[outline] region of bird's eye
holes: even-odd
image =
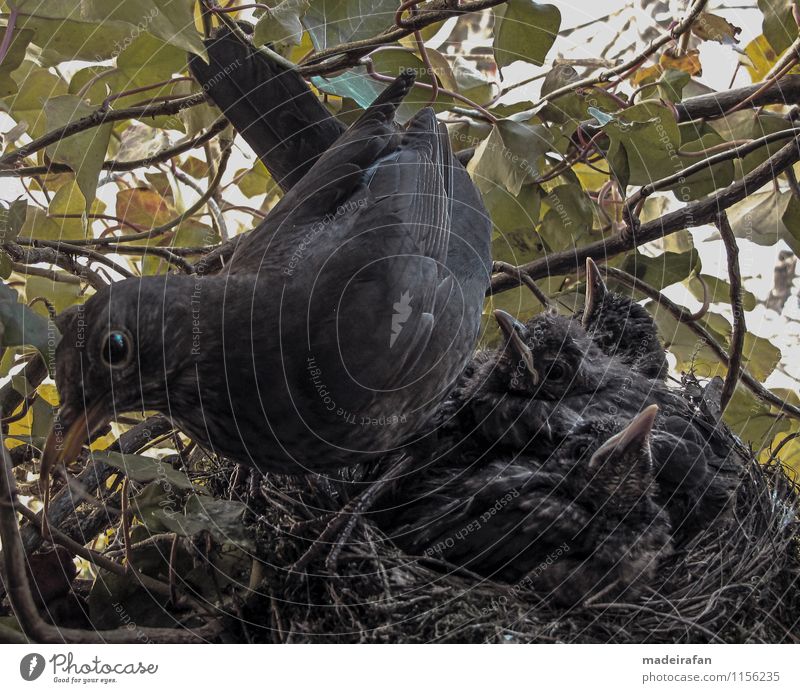
[[[566,369],[560,363],[554,362],[550,367],[549,372],[548,370],[547,378],[557,381],[561,380],[566,374]]]
[[[104,361],[107,365],[113,368],[118,368],[126,365],[130,362],[133,351],[132,337],[127,331],[119,330],[113,330],[108,333],[101,353]]]

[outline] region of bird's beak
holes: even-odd
[[[581,321],[583,327],[586,328],[589,322],[591,316],[602,301],[607,292],[607,288],[596,264],[591,258],[586,258],[586,293],[584,310]]]
[[[517,320],[507,312],[497,309],[493,314],[506,340],[507,346],[511,347],[520,360],[525,366],[533,381],[533,385],[537,385],[539,381],[539,375],[535,368],[533,356],[531,350],[525,343],[521,335],[525,329],[524,325]]]
[[[65,404],[59,410],[45,444],[41,460],[40,481],[44,497],[49,498],[50,474],[56,466],[71,461],[76,458],[84,444],[91,440],[93,435],[110,421],[111,417],[107,414],[108,408],[105,401],[98,401],[84,410]]]
[[[589,466],[595,466],[597,460],[603,459],[607,455],[612,452],[617,456],[623,456],[630,452],[642,450],[647,445],[659,408],[655,404],[647,407],[634,418],[624,430],[611,437],[597,449],[593,456]]]

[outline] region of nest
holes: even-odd
[[[319,549],[320,523],[335,519],[348,493],[346,484],[313,478],[293,479],[270,476],[263,478],[250,504],[260,515],[255,523],[259,556],[267,567],[260,585],[246,603],[244,616],[254,629],[253,639],[280,642],[380,642],[425,643],[434,642],[699,643],[779,643],[800,641],[800,522],[798,518],[798,486],[788,478],[780,462],[761,466],[747,450],[749,462],[735,496],[732,518],[711,528],[661,563],[654,579],[631,598],[596,598],[569,609],[558,609],[532,590],[494,582],[432,559],[404,555],[365,515],[349,515],[349,538],[339,546],[333,539],[336,567],[331,567],[329,544],[299,572],[287,569],[308,551]]]

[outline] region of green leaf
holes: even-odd
[[[32,43],[40,49],[40,64],[46,67],[54,66],[67,60],[103,61],[113,58],[121,51],[126,41],[130,41],[131,33],[131,26],[125,23],[112,21],[104,22],[101,27],[97,21],[83,21],[76,12],[73,19],[49,18],[44,16],[47,12],[47,7],[52,1],[48,0],[28,9],[29,13],[20,15],[18,25],[33,33]]]
[[[672,110],[655,101],[644,101],[614,114],[614,118],[603,128],[611,141],[609,156],[614,157],[616,147],[624,148],[629,172],[628,184],[641,185],[653,182],[678,171],[683,167],[677,153],[680,146],[680,132]]]
[[[46,0],[18,0],[17,5],[23,15],[90,24],[98,38],[106,38],[106,50],[111,49],[112,54],[117,54],[142,33],[150,33],[183,50],[202,55],[206,52],[194,23],[194,13],[195,0],[127,0],[123,2],[109,2],[105,0]],[[106,27],[116,29],[119,22],[125,25],[127,36],[122,43],[114,44],[116,33],[106,34]],[[64,57],[79,58],[82,43],[76,41],[73,45],[73,54]]]
[[[188,499],[183,515],[162,510],[154,512],[158,520],[170,530],[184,537],[190,537],[202,531],[207,531],[220,543],[232,543],[240,547],[252,546],[252,535],[242,522],[247,509],[244,503],[210,498],[195,495]]]
[[[758,0],[758,7],[763,14],[762,30],[769,43],[776,52],[780,54],[791,45],[798,35],[797,23],[794,19],[792,10],[793,2],[785,0]]]
[[[767,191],[754,193],[729,208],[728,215],[732,230],[737,238],[744,238],[762,246],[771,246],[781,239],[787,242],[796,254],[800,251],[800,205],[790,191]],[[710,239],[717,239],[719,234],[713,234]]]
[[[723,415],[724,422],[746,443],[752,443],[755,447],[759,447],[765,442],[775,437],[779,432],[788,430],[790,421],[780,416],[775,408],[756,397],[739,381],[733,395]]]
[[[460,56],[457,56],[453,64],[452,73],[455,79],[457,92],[463,96],[479,104],[484,104],[491,100],[493,93],[493,89],[492,84],[483,73],[476,68],[472,62],[467,60]]]
[[[259,158],[257,159],[251,169],[243,176],[239,178],[241,171],[237,171],[235,176],[238,180],[238,186],[242,193],[249,198],[255,197],[266,193],[271,194],[276,191],[277,186],[266,168]]]
[[[46,148],[49,157],[54,161],[66,164],[76,173],[76,179],[84,198],[87,212],[94,201],[99,176],[106,154],[112,130],[112,123],[107,123],[62,139]],[[95,109],[76,96],[68,94],[47,100],[44,105],[48,129],[53,130],[92,114]]]
[[[46,101],[66,93],[67,85],[58,77],[45,69],[34,68],[30,70],[24,80],[23,88],[7,103],[12,116],[18,123],[25,121],[28,125],[27,133],[34,138],[39,137],[47,131],[46,118],[43,108]]]
[[[19,297],[16,291],[4,283],[0,283],[0,348],[29,345],[34,347],[42,354],[52,374],[55,349],[60,338],[58,331],[51,321],[39,315],[24,304],[19,302]]]
[[[397,0],[313,0],[301,21],[308,31],[314,46],[317,51],[344,43],[370,37],[379,34],[394,23],[394,16],[398,6]]]
[[[115,91],[124,91],[141,86],[145,86],[167,80],[186,67],[186,53],[179,48],[150,34],[144,33],[127,45],[117,58],[116,64],[117,70],[115,82]],[[148,96],[158,95],[157,89],[146,92]],[[134,99],[141,101],[143,97],[139,93]]]
[[[570,183],[554,187],[543,198],[543,203],[548,209],[538,230],[548,252],[555,252],[579,246],[590,240],[594,216],[594,205],[579,185]]]
[[[500,184],[514,196],[519,193],[525,183],[529,182],[539,175],[543,155],[552,148],[552,136],[547,128],[537,122],[523,123],[508,119],[498,121],[493,127],[488,137],[479,144],[467,168],[473,180],[482,192],[487,192]]]
[[[18,92],[20,87],[17,82],[11,75],[22,63],[25,57],[28,46],[34,36],[34,32],[29,29],[20,29],[18,25],[15,29],[11,43],[0,66],[0,99],[4,99]]]
[[[677,199],[685,202],[697,199],[706,195],[733,182],[735,175],[734,161],[728,160],[706,168],[678,183],[672,189],[674,194]],[[690,166],[707,157],[705,150],[727,142],[709,126],[705,123],[703,127],[704,132],[700,138],[682,144],[681,153],[678,158],[680,164],[679,168],[684,168]],[[696,156],[689,155],[696,151]]]
[[[17,238],[26,220],[28,206],[25,198],[19,198],[13,202],[7,203],[0,201],[0,244],[16,241]]]
[[[683,282],[697,300],[703,301],[704,293],[703,287],[700,278],[704,281],[707,287],[709,295],[709,299],[711,303],[722,303],[730,305],[730,285],[728,281],[711,275],[701,274],[690,278]],[[756,307],[757,301],[755,296],[749,291],[743,288],[742,293],[743,306],[746,311],[752,311]]]
[[[121,471],[132,481],[140,482],[163,481],[179,489],[188,490],[192,489],[197,490],[187,475],[158,459],[141,455],[123,454],[111,451],[93,452],[94,457],[102,461],[112,467]]]
[[[25,277],[24,294],[26,302],[30,303],[36,298],[43,298],[50,302],[58,313],[73,305],[77,302],[81,292],[81,287],[80,283],[57,282],[48,277],[30,275]],[[48,315],[46,306],[38,302],[32,309],[47,319]]]
[[[273,43],[283,45],[299,45],[302,39],[303,29],[300,19],[309,8],[309,0],[283,0],[264,13],[258,21],[255,27],[253,41],[255,45],[263,45],[267,43]]]
[[[537,65],[543,65],[547,54],[557,37],[561,22],[561,13],[555,5],[537,3],[532,0],[509,0],[493,10],[495,21],[493,49],[497,65],[501,68],[509,65],[518,60],[522,60]]]
[[[658,289],[662,289],[682,281],[693,274],[699,272],[701,265],[699,253],[693,248],[683,253],[666,252],[654,257],[647,256],[637,251],[626,256],[620,265],[620,269],[632,274],[642,281]]]

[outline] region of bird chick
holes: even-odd
[[[599,348],[606,354],[617,358],[637,372],[648,378],[663,380],[667,377],[668,367],[665,351],[659,339],[655,322],[646,309],[629,296],[609,291],[604,282],[597,266],[591,258],[586,259],[586,299],[584,309],[580,317],[581,324]]]
[[[584,423],[550,455],[538,455],[532,451],[512,457],[504,454],[487,462],[466,457],[417,468],[387,496],[375,519],[396,545],[411,554],[437,558],[493,579],[531,587],[560,606],[571,606],[603,591],[622,592],[649,576],[670,545],[668,518],[653,498],[654,483],[649,440],[658,407],[648,407],[625,427],[609,437],[610,421]]]
[[[556,435],[558,441],[581,421],[581,409],[595,401],[605,401],[629,379],[629,368],[601,352],[579,324],[567,317],[549,313],[537,315],[523,324],[504,311],[496,310],[494,314],[504,337],[503,346],[476,355],[457,383],[440,413],[441,427],[453,437],[464,436],[484,446],[497,444],[515,450],[523,450],[533,442],[540,444]],[[558,409],[558,420],[554,421],[551,414]]]

